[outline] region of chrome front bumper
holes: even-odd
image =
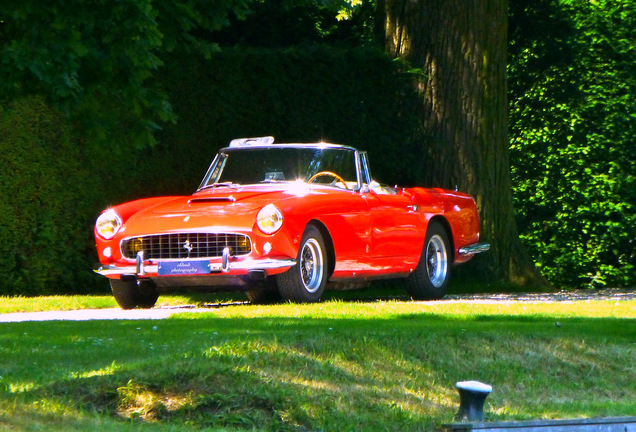
[[[235,271],[239,273],[254,271],[262,271],[285,268],[290,268],[296,264],[296,260],[292,259],[260,259],[244,260],[232,262],[232,258],[227,250],[223,250],[222,263],[209,263],[209,274],[211,275]],[[138,253],[135,265],[122,266],[112,265],[102,265],[95,269],[95,273],[105,276],[127,275],[141,277],[158,275],[159,267],[157,262],[145,261],[143,257],[143,252]]]

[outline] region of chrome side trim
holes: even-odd
[[[271,259],[249,260],[234,262],[230,262],[229,257],[227,263],[218,263],[210,264],[210,274],[226,272],[233,270],[243,271],[288,268],[293,266],[297,263],[295,259]],[[95,273],[105,276],[123,275],[140,276],[144,276],[150,274],[158,274],[158,264],[148,264],[142,263],[139,268],[136,262],[135,265],[125,266],[103,265],[94,270]],[[227,264],[227,268],[223,267]]]
[[[470,245],[465,246],[459,249],[459,253],[460,255],[464,255],[475,254],[487,251],[490,247],[490,244],[486,243],[480,243],[477,243]]]

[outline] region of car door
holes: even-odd
[[[425,224],[424,217],[418,210],[417,206],[413,201],[412,196],[401,190],[383,187],[373,188],[365,195],[370,214],[370,257],[378,268],[385,268],[389,271],[410,271],[416,266],[422,251],[424,236],[422,228]]]

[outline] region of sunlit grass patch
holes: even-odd
[[[336,300],[310,305],[281,304],[272,306],[232,305],[216,306],[204,313],[182,313],[165,320],[25,323],[2,324],[0,328],[0,413],[0,429],[17,430],[54,430],[189,430],[320,430],[411,431],[430,430],[452,420],[459,402],[455,382],[472,378],[491,384],[494,390],[487,400],[487,420],[500,420],[628,415],[636,411],[636,373],[633,360],[636,356],[636,301],[597,301],[550,304],[509,302],[483,303],[376,300],[353,301]],[[29,427],[28,416],[41,428]]]
[[[59,295],[55,296],[27,297],[18,296],[14,297],[0,296],[0,313],[32,312],[49,311],[58,311],[88,309],[97,309],[115,307],[117,306],[112,295],[78,295],[66,296]]]
[[[60,295],[33,297],[26,297],[18,296],[14,297],[0,296],[0,313],[38,312],[47,311],[61,311],[91,309],[119,308],[112,294],[106,293],[102,295]],[[246,302],[246,297],[241,293],[226,293],[214,294],[186,293],[180,294],[176,293],[171,295],[162,295],[157,303],[157,307],[189,305],[199,306],[212,305],[234,302]]]

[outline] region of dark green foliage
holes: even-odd
[[[82,157],[79,147],[70,141],[69,127],[65,124],[62,116],[45,104],[41,98],[30,98],[12,103],[0,112],[0,210],[0,294],[45,294],[55,289],[82,291],[84,283],[91,278],[91,228],[90,203],[95,199],[89,195],[95,192],[90,173],[81,163]]]
[[[231,25],[214,34],[213,39],[223,46],[235,46],[269,48],[289,47],[327,43],[333,46],[347,47],[373,43],[373,17],[375,10],[375,2],[371,0],[361,0],[354,6],[348,0],[268,0],[254,2],[251,6],[251,13],[244,18],[232,20]]]
[[[380,52],[368,49],[337,50],[327,47],[313,47],[304,49],[266,50],[227,50],[213,55],[209,62],[180,57],[167,61],[169,74],[163,78],[179,119],[177,126],[167,128],[160,134],[162,146],[173,153],[175,168],[183,173],[182,167],[192,167],[188,172],[202,175],[217,149],[228,144],[229,140],[235,137],[273,135],[278,142],[301,142],[320,141],[350,144],[369,151],[375,176],[388,183],[414,182],[414,175],[405,162],[403,143],[414,118],[402,109],[403,94],[407,89],[406,83],[399,79],[398,67]],[[191,188],[196,186],[192,177],[177,176],[188,181]]]
[[[236,0],[211,3],[203,0],[189,0],[176,2],[159,0],[126,0],[110,2],[50,0],[45,2],[33,0],[6,0],[0,8],[0,100],[10,100],[16,96],[34,94],[43,95],[66,114],[92,138],[89,144],[114,145],[109,140],[115,139],[120,148],[146,146],[155,142],[153,134],[164,122],[175,120],[163,89],[152,79],[162,64],[161,57],[164,53],[179,50],[202,52],[207,55],[214,49],[214,45],[197,36],[200,29],[217,30],[227,23],[230,13],[241,15],[245,12],[248,0]]]
[[[509,65],[511,160],[519,227],[526,245],[546,277],[556,286],[632,286],[636,280],[636,187],[634,176],[636,121],[636,4],[630,1],[604,1],[554,0],[538,2],[511,2],[511,60]]]

